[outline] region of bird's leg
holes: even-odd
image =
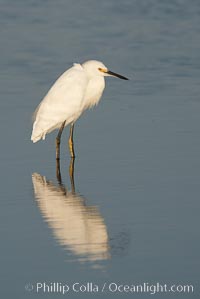
[[[62,180],[60,168],[60,160],[58,159],[56,159],[56,172],[57,180],[60,186],[61,184],[62,186]]]
[[[70,128],[70,134],[68,142],[69,146],[69,147],[71,158],[75,158],[74,145],[73,138],[74,124],[72,124]]]
[[[60,142],[62,133],[65,126],[66,121],[64,121],[61,126],[59,130],[58,134],[56,138],[56,160],[59,160],[60,158]]]
[[[70,163],[69,169],[69,173],[71,185],[71,189],[73,194],[75,194],[75,190],[74,175],[74,169],[75,159],[76,158],[72,157]]]
[[[60,187],[63,192],[63,194],[66,194],[67,193],[67,189],[63,183],[62,180],[61,172],[60,167],[60,160],[58,159],[56,159],[56,174],[58,183]]]

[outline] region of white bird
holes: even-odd
[[[104,76],[113,76],[122,79],[129,80],[125,77],[110,71],[102,62],[94,60],[89,60],[82,64],[75,63],[72,67],[63,73],[56,81],[50,89],[35,111],[33,119],[34,119],[32,134],[31,139],[34,143],[41,139],[45,139],[46,134],[58,128],[59,130],[56,140],[56,158],[60,160],[60,141],[62,132],[65,126],[71,123],[69,141],[69,146],[71,157],[75,157],[73,141],[74,122],[79,118],[83,111],[96,105],[97,105],[102,95],[105,85]]]

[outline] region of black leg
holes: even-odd
[[[59,160],[60,158],[60,142],[62,133],[65,126],[66,121],[64,121],[61,126],[59,130],[58,134],[56,138],[56,159]]]
[[[62,186],[62,180],[60,168],[60,160],[58,159],[56,159],[56,172],[57,180],[60,186],[61,184]]]

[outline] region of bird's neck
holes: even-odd
[[[98,104],[99,101],[101,97],[105,87],[105,81],[104,77],[97,76],[90,79],[87,86],[85,95],[84,100],[84,109],[90,108]]]

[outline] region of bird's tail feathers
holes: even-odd
[[[47,135],[43,133],[41,134],[40,134],[36,136],[32,134],[31,138],[31,142],[32,140],[34,144],[35,143],[41,139],[45,140],[45,135]]]

